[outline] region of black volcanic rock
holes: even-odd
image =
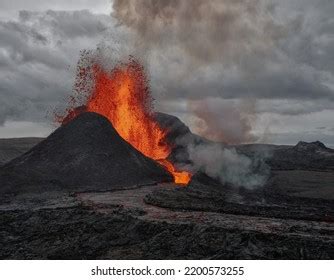
[[[0,212],[1,216],[0,223],[0,247],[0,259],[124,259],[148,259],[223,259],[334,259],[334,248],[333,225],[325,223],[307,223],[303,221],[271,219],[263,220],[256,217],[232,215],[216,215],[212,213],[190,212],[196,219],[188,219],[186,223],[179,217],[188,213],[170,211],[173,216],[167,222],[163,219],[147,220],[133,213],[126,213],[122,210],[104,213],[81,207],[56,209],[42,209],[29,212],[25,211],[12,211]],[[210,223],[205,221],[209,215],[213,219]]]
[[[69,190],[102,190],[129,187],[135,185],[150,184],[158,182],[172,181],[172,176],[159,164],[145,156],[120,137],[110,122],[104,117],[95,113],[83,113],[69,123],[59,128],[46,139],[26,153],[3,166],[0,171],[0,192],[16,192],[21,190],[43,190],[47,188],[59,188]]]
[[[296,151],[303,152],[332,152],[332,150],[326,147],[322,142],[318,141],[307,143],[309,142],[300,141],[297,145],[292,148]]]
[[[192,134],[189,128],[178,118],[174,116],[165,113],[157,112],[155,115],[155,117],[161,127],[168,130],[168,132],[167,136],[168,140],[173,141],[178,138],[186,136]]]
[[[144,201],[148,204],[159,207],[170,209],[174,211],[197,211],[223,213],[235,215],[258,216],[273,218],[285,219],[306,220],[328,222],[333,222],[334,212],[333,199],[314,198],[312,194],[308,197],[304,194],[294,195],[290,193],[281,191],[273,186],[250,190],[243,188],[237,188],[230,185],[221,185],[214,183],[201,182],[205,175],[201,175],[201,178],[192,180],[187,187],[171,189],[158,189],[146,195]],[[290,186],[290,191],[297,193],[301,189],[307,187],[304,185]],[[322,189],[318,191],[324,194],[326,190]],[[329,194],[334,193],[328,190]],[[311,173],[308,178],[312,177]],[[320,185],[322,180],[319,180]]]
[[[169,160],[177,164],[190,164],[189,155],[187,150],[189,145],[198,145],[206,143],[211,143],[211,141],[193,133],[191,131],[186,124],[185,124],[178,118],[174,116],[165,113],[157,112],[155,115],[156,120],[161,127],[167,131],[166,139],[171,146],[172,150],[170,155]]]
[[[272,170],[311,170],[330,171],[334,170],[334,150],[326,147],[324,144],[319,141],[309,143],[301,141],[296,146],[292,147],[288,147],[284,149],[278,149],[274,151],[268,162]]]
[[[171,144],[175,146],[182,145],[196,144],[209,143],[213,143],[207,139],[196,134],[192,133],[188,126],[175,116],[164,113],[158,112],[155,115],[156,120],[162,128],[167,129],[167,138]]]

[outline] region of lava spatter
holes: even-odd
[[[154,118],[152,99],[149,91],[148,82],[143,66],[136,60],[131,57],[127,63],[121,63],[117,65],[110,71],[106,70],[96,62],[91,64],[79,64],[77,80],[75,84],[77,94],[83,93],[87,93],[85,104],[78,106],[74,106],[75,102],[70,102],[70,106],[64,116],[57,116],[58,122],[65,123],[71,120],[75,117],[83,112],[96,112],[108,118],[122,138],[124,139],[134,147],[148,157],[157,161],[165,167],[174,177],[175,183],[183,184],[187,184],[191,178],[191,174],[185,171],[178,171],[167,158],[170,153],[172,148],[166,140],[166,131],[162,129]],[[88,94],[84,89],[90,88]],[[86,87],[89,82],[91,87]]]

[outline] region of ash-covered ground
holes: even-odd
[[[86,113],[58,130],[46,139],[0,139],[0,259],[7,259],[319,259],[334,259],[334,150],[328,148],[319,142],[310,143],[300,142],[296,146],[252,145],[229,146],[213,143],[232,150],[243,159],[250,159],[252,171],[266,177],[264,183],[258,186],[252,185],[242,186],[233,184],[241,175],[251,176],[247,173],[237,173],[224,183],[219,176],[214,176],[204,168],[198,168],[188,186],[178,186],[171,182],[172,178],[160,165],[144,156],[119,137],[117,133],[106,119],[96,114]],[[191,166],[193,159],[188,147],[211,145],[210,141],[193,134],[178,118],[164,114],[157,114],[158,123],[169,130],[168,137],[174,148],[170,158],[178,166]]]

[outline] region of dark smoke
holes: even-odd
[[[186,61],[199,64],[216,63],[237,63],[242,54],[259,53],[267,53],[282,35],[282,28],[275,24],[270,13],[270,8],[264,0],[163,0],[115,0],[113,6],[113,12],[112,16],[116,18],[120,24],[129,27],[137,37],[137,47],[152,51],[156,48],[161,49],[171,49],[191,59]]]

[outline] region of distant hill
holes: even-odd
[[[39,138],[32,137],[28,138],[14,138],[0,139],[0,166],[21,155],[26,152],[34,146],[40,142],[45,138]]]

